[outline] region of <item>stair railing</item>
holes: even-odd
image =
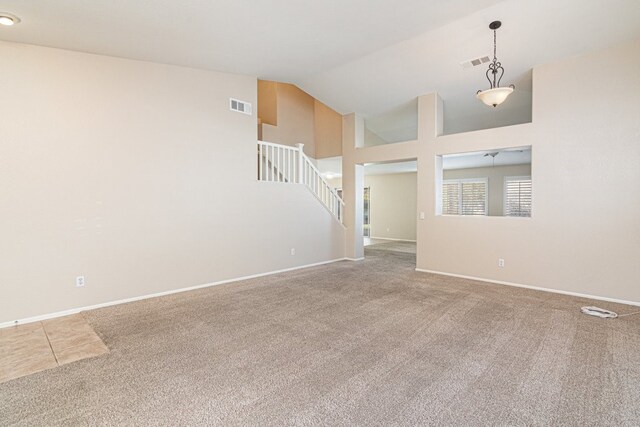
[[[344,220],[344,202],[333,187],[325,180],[312,162],[303,152],[303,144],[298,144],[294,147],[266,142],[258,141],[258,181],[304,184],[334,216],[343,224]]]

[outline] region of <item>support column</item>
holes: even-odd
[[[342,149],[343,159],[342,181],[343,197],[345,204],[345,218],[344,225],[346,226],[345,255],[348,259],[358,260],[364,258],[363,239],[363,213],[364,203],[363,199],[364,181],[364,166],[355,163],[355,149],[363,144],[364,136],[364,120],[353,114],[343,115],[343,145]]]
[[[429,224],[433,225],[433,219],[436,214],[436,208],[437,192],[441,190],[442,171],[436,177],[436,172],[441,164],[441,160],[435,158],[437,139],[443,132],[443,101],[436,92],[418,97],[418,141],[417,206],[418,210],[417,233],[417,248],[416,263],[418,268],[426,268],[427,258],[426,250],[430,233]]]

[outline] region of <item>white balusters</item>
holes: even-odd
[[[295,182],[295,174],[294,163],[298,157],[297,154],[298,150],[294,147],[279,145],[260,141],[258,144],[258,153],[259,157],[258,168],[258,177],[260,181],[279,182]]]
[[[333,188],[328,184],[311,161],[304,153],[302,144],[298,144],[294,147],[258,141],[258,181],[304,184],[339,221],[343,222],[344,203]]]

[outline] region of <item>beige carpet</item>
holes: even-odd
[[[87,312],[86,317],[111,350],[107,354],[0,384],[0,425],[521,425],[640,425],[640,315],[605,321],[580,314],[579,307],[591,301],[576,298],[414,272],[413,254],[368,249],[364,262],[344,262]],[[612,304],[597,303],[623,313],[634,308]]]
[[[402,241],[386,241],[382,240],[372,239],[371,244],[366,248],[369,250],[373,249],[407,253],[416,254],[416,242]]]

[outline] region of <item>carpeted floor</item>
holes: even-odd
[[[364,262],[343,262],[97,310],[84,314],[111,351],[107,354],[0,384],[0,426],[8,425],[523,425],[640,425],[640,315],[605,321],[580,314],[579,308],[589,300],[414,272],[414,254],[368,249]],[[622,314],[634,308],[598,302]]]
[[[407,253],[416,254],[416,242],[404,241],[390,241],[378,240],[372,239],[371,244],[367,248],[369,249],[382,250]]]

